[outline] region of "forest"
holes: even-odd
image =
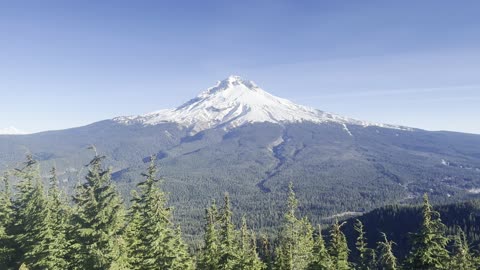
[[[203,225],[203,242],[200,246],[192,245],[183,239],[181,228],[175,224],[167,195],[162,189],[154,157],[135,190],[131,191],[131,200],[126,203],[111,180],[111,170],[104,167],[104,157],[96,153],[88,165],[88,172],[83,182],[78,184],[71,198],[60,189],[55,169],[51,169],[49,183],[44,182],[37,162],[29,155],[23,166],[4,175],[0,196],[0,269],[82,269],[141,270],[145,269],[268,270],[381,269],[478,269],[480,262],[478,250],[472,249],[467,227],[457,226],[453,229],[442,222],[440,212],[433,208],[426,193],[420,206],[418,225],[408,232],[408,250],[397,253],[398,248],[388,232],[377,230],[385,219],[380,215],[363,217],[347,222],[337,220],[331,225],[323,229],[320,224],[312,224],[308,218],[299,214],[299,205],[293,185],[289,185],[287,201],[282,224],[273,236],[259,234],[249,227],[250,222],[244,216],[239,224],[235,224],[235,214],[231,207],[230,196],[226,193],[222,202],[213,201],[205,210]],[[366,236],[376,233],[378,240],[372,243]],[[10,185],[10,177],[17,179],[15,187]],[[449,217],[455,216],[455,212],[450,212]],[[395,213],[402,211],[389,209]]]

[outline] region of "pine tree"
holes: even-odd
[[[45,224],[41,242],[43,253],[43,259],[38,261],[32,265],[32,269],[37,266],[44,269],[65,269],[69,266],[66,258],[69,247],[66,236],[70,213],[66,199],[60,191],[55,168],[52,168],[48,191],[47,204],[48,212],[45,220]]]
[[[267,236],[266,235],[262,235],[261,238],[261,256],[263,260],[265,263],[265,270],[272,270],[274,266],[273,261],[271,249],[269,240]]]
[[[40,210],[39,212],[43,213],[31,228],[31,233],[35,234],[34,238],[35,242],[31,249],[25,253],[25,260],[31,269],[66,269],[68,265],[66,260],[66,256],[68,249],[66,238],[66,227],[68,215],[66,208],[66,202],[63,201],[58,187],[58,181],[54,167],[51,172],[50,185],[47,198],[43,193],[43,185],[37,184],[37,188],[35,193],[32,197],[32,201],[43,205],[39,205],[35,208]]]
[[[429,202],[427,193],[424,197],[422,212],[423,221],[419,232],[412,235],[413,243],[412,249],[407,259],[407,266],[414,269],[448,269],[449,254],[446,249],[449,239],[445,236],[446,226],[441,221],[439,213],[433,210]]]
[[[346,223],[339,224],[338,219],[333,225],[330,233],[331,239],[329,251],[334,265],[334,269],[341,270],[345,270],[350,269],[350,265],[348,261],[349,251],[347,244],[346,238],[340,228]]]
[[[10,188],[8,172],[3,175],[3,188],[0,192],[0,269],[8,269],[13,266],[15,259],[15,250],[16,252],[13,236],[11,233],[11,229],[14,221],[13,218],[14,213],[13,212],[12,196]]]
[[[19,192],[15,201],[15,206],[16,220],[15,229],[16,233],[15,238],[21,249],[23,255],[21,261],[32,270],[41,269],[55,269],[56,267],[65,268],[67,263],[64,258],[65,250],[58,247],[58,243],[56,238],[61,232],[56,231],[55,222],[52,218],[48,200],[40,176],[37,162],[30,156],[28,156],[25,168],[17,170],[17,175],[21,180],[18,186]]]
[[[306,218],[298,219],[296,215],[298,204],[293,188],[293,184],[289,183],[289,190],[287,211],[284,217],[284,223],[279,235],[279,244],[276,249],[276,270],[300,270],[307,269],[312,263],[314,259],[313,254],[314,241],[313,238],[313,229],[310,223]]]
[[[128,215],[128,219],[125,234],[128,258],[129,264],[132,270],[142,270],[143,255],[144,256],[141,249],[142,245],[141,235],[142,221],[142,211],[139,205],[138,201],[140,200],[137,192],[135,190],[131,192],[132,200],[132,204],[129,210]]]
[[[128,269],[129,267],[125,264],[126,256],[125,245],[122,235],[124,227],[124,216],[125,214],[123,204],[110,178],[111,172],[102,168],[102,160],[105,158],[96,154],[88,166],[89,170],[86,179],[85,183],[77,187],[76,193],[73,198],[76,207],[73,217],[74,228],[72,250],[73,248],[73,269],[89,269],[94,270],[99,269]]]
[[[238,266],[240,258],[239,257],[239,248],[236,241],[237,237],[237,233],[234,226],[232,219],[233,214],[231,209],[230,200],[228,193],[226,193],[224,197],[224,203],[222,211],[219,222],[220,222],[220,246],[219,269],[224,270],[229,270],[234,269]]]
[[[257,246],[256,247],[256,242],[255,233],[248,231],[246,220],[244,216],[242,219],[242,225],[240,231],[240,261],[239,266],[235,269],[244,270],[261,270],[266,267],[260,259],[256,250]]]
[[[155,157],[152,157],[147,173],[142,174],[146,179],[138,184],[138,195],[134,197],[131,212],[131,218],[130,227],[127,231],[129,235],[128,244],[131,256],[129,259],[131,266],[137,269],[173,269],[184,270],[193,269],[193,263],[186,247],[181,238],[181,233],[179,229],[174,228],[171,219],[171,209],[166,206],[167,199],[163,191],[157,186],[159,181],[156,177],[157,173],[157,169],[155,163]]]
[[[475,264],[475,262],[471,253],[465,233],[459,228],[457,228],[458,232],[454,237],[453,244],[453,251],[449,269],[454,269],[471,270],[478,269]]]
[[[219,266],[220,255],[219,248],[219,241],[217,227],[217,221],[218,213],[215,201],[213,201],[212,205],[206,209],[205,220],[206,222],[204,230],[205,230],[204,237],[204,244],[198,266],[199,266],[199,269],[212,270],[217,270]]]
[[[356,269],[361,270],[367,270],[374,269],[375,265],[375,251],[367,247],[367,240],[365,236],[364,226],[362,222],[357,218],[354,225],[354,229],[358,234],[357,240],[355,244],[358,252],[358,264]]]
[[[382,232],[382,235],[384,239],[382,242],[377,242],[379,255],[378,266],[379,269],[384,270],[396,270],[397,268],[397,260],[393,252],[393,248],[394,242],[392,241],[387,240],[386,234]]]
[[[315,243],[313,251],[313,257],[314,255],[313,262],[308,269],[313,270],[328,270],[333,269],[333,263],[331,258],[326,247],[324,239],[322,235],[322,230],[320,225],[318,225],[318,232]]]

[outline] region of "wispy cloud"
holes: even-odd
[[[421,88],[408,88],[396,89],[374,90],[355,90],[354,93],[351,89],[349,90],[336,90],[340,93],[318,95],[314,95],[300,98],[295,100],[327,99],[349,98],[371,97],[388,96],[423,93],[450,92],[465,91],[480,90],[480,85],[460,85],[458,86],[441,87]],[[469,98],[462,97],[463,101],[464,100]]]

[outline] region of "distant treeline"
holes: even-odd
[[[0,269],[79,269],[144,270],[155,269],[248,270],[262,270],[385,269],[479,269],[480,259],[470,247],[464,228],[458,227],[451,231],[441,221],[439,212],[434,210],[425,194],[417,228],[409,234],[409,249],[397,260],[395,244],[384,232],[376,231],[380,238],[374,243],[368,241],[366,232],[370,233],[383,219],[357,219],[350,234],[353,247],[349,249],[344,223],[336,222],[328,229],[324,238],[320,224],[315,228],[307,218],[298,216],[298,202],[292,185],[290,185],[283,222],[274,239],[256,233],[248,228],[249,221],[243,218],[240,226],[234,225],[229,195],[225,196],[219,208],[214,200],[206,210],[203,231],[203,245],[193,252],[183,240],[180,228],[173,223],[171,210],[167,204],[167,197],[160,187],[154,157],[137,188],[132,193],[128,210],[111,180],[111,171],[102,165],[103,157],[96,154],[88,165],[88,173],[85,180],[77,186],[72,199],[68,199],[59,187],[55,169],[51,171],[49,184],[45,187],[40,176],[38,163],[29,155],[23,167],[10,172],[3,177],[4,184],[0,194]],[[18,182],[13,191],[9,181],[11,177],[17,178]],[[400,223],[394,226],[404,226]]]

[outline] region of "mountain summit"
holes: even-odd
[[[0,135],[19,135],[26,134],[26,133],[12,126],[5,128],[0,128]]]
[[[115,121],[126,124],[139,123],[147,125],[154,125],[169,122],[174,122],[187,127],[196,132],[211,128],[222,127],[228,129],[240,126],[248,123],[267,122],[280,124],[287,123],[303,122],[307,121],[316,123],[333,122],[344,124],[351,124],[367,126],[374,125],[393,128],[402,128],[395,126],[388,126],[360,121],[328,113],[294,103],[288,100],[277,97],[263,90],[252,81],[242,79],[241,77],[233,75],[219,82],[214,86],[201,93],[195,98],[174,109],[162,110],[138,116],[116,117]]]

